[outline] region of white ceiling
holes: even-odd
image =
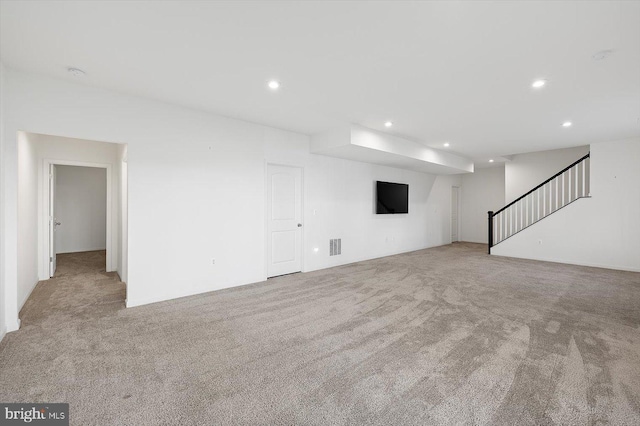
[[[169,2],[122,2],[2,1],[0,12],[0,58],[7,66],[173,103],[312,135],[350,122],[381,130],[437,148],[448,140],[451,151],[485,163],[490,157],[580,145],[640,135],[640,1],[437,2]],[[283,86],[276,94],[266,89],[267,79],[278,78]],[[70,66],[86,70],[87,76],[77,80],[65,71]],[[609,59],[595,61],[591,56],[604,49],[616,50]],[[535,78],[548,78],[547,87],[536,91],[529,86]],[[565,119],[574,122],[568,130],[560,126]],[[391,131],[384,128],[386,119],[395,123]]]

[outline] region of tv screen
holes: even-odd
[[[408,213],[408,184],[393,183],[377,181],[376,191],[377,195],[376,214],[397,214]]]

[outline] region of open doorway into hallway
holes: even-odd
[[[19,310],[35,303],[38,311],[47,312],[42,300],[37,302],[30,299],[43,294],[54,295],[57,302],[50,309],[66,309],[70,312],[86,306],[114,302],[114,296],[124,306],[126,295],[127,259],[127,146],[122,144],[92,141],[24,132],[18,132],[18,281],[17,302]]]
[[[111,164],[90,164],[71,161],[45,160],[44,169],[49,171],[47,184],[49,188],[47,212],[48,228],[49,278],[56,275],[58,255],[64,253],[78,253],[96,251],[104,251],[105,263],[100,267],[111,272],[112,268],[111,225],[112,197],[111,184],[112,178]]]

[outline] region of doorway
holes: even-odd
[[[58,292],[58,296],[68,301],[71,294],[78,300],[106,300],[94,293],[92,297],[85,290],[97,290],[114,291],[113,297],[123,306],[126,295],[126,282],[120,282],[119,277],[126,277],[127,231],[127,204],[126,145],[110,142],[104,142],[19,131],[17,135],[18,164],[17,171],[18,178],[17,199],[18,208],[17,251],[17,276],[15,282],[17,318],[22,318],[21,312],[27,302],[38,302],[32,312],[43,311],[42,301],[54,302],[52,292]],[[76,223],[76,218],[61,218],[56,211],[56,203],[59,193],[60,173],[67,165],[69,169],[88,169],[101,172],[104,191],[98,198],[102,198],[101,215],[95,214],[90,219],[100,222],[102,227],[95,232],[100,235],[100,243],[69,247],[60,237]],[[115,281],[115,285],[107,285],[103,287],[89,286],[90,282],[100,283],[104,279]],[[61,303],[55,309],[72,308],[71,304]],[[78,257],[69,251],[81,251]],[[12,302],[8,297],[7,303],[11,306]],[[43,291],[34,293],[38,287]]]
[[[453,185],[451,195],[451,243],[459,241],[459,196],[460,188]]]
[[[54,276],[57,268],[58,256],[62,254],[64,259],[70,260],[81,253],[93,252],[104,260],[101,265],[95,265],[106,271],[106,257],[108,228],[107,217],[108,208],[107,203],[108,186],[107,181],[107,168],[69,165],[50,164],[49,227],[50,278]]]
[[[46,218],[47,225],[42,227],[48,231],[48,244],[47,257],[44,262],[48,267],[47,278],[54,277],[57,267],[57,255],[61,253],[73,253],[93,251],[105,251],[105,271],[114,271],[112,251],[112,209],[111,164],[105,164],[52,160],[45,160],[44,165],[46,183],[41,187],[45,188]]]
[[[267,277],[271,277],[298,272],[302,271],[302,189],[303,169],[295,167],[267,164],[267,186],[266,190],[267,198]]]

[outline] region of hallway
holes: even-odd
[[[125,284],[120,281],[117,272],[106,272],[106,250],[85,252],[58,254],[56,274],[53,278],[38,283],[20,312],[21,326],[38,325],[45,326],[50,321],[57,323],[66,319],[94,319],[124,307],[126,292]]]

